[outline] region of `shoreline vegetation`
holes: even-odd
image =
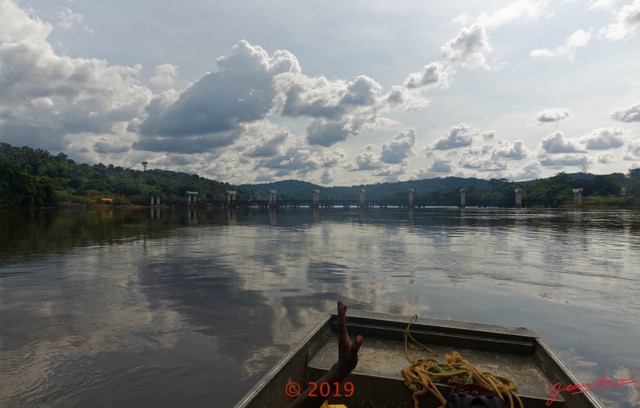
[[[295,200],[309,200],[314,189],[322,189],[322,199],[344,200],[357,198],[360,190],[364,188],[368,200],[387,201],[391,205],[406,203],[408,189],[414,189],[414,202],[416,206],[457,206],[460,202],[460,189],[465,188],[466,207],[515,207],[515,188],[521,189],[523,207],[533,208],[640,208],[640,169],[630,169],[627,174],[594,175],[589,173],[559,173],[552,177],[516,182],[503,179],[484,180],[473,178],[450,177],[345,187],[324,187],[296,180],[288,180],[263,184],[249,184],[236,186],[191,174],[154,169],[135,170],[101,163],[93,165],[78,164],[63,153],[53,155],[44,150],[25,147],[16,147],[0,142],[0,208],[73,208],[126,206],[148,208],[150,194],[162,196],[161,202],[185,200],[186,191],[198,192],[200,200],[226,200],[226,192],[231,189],[237,192],[236,200],[265,200],[270,189],[278,190],[278,199]],[[582,204],[575,204],[573,189],[582,188]]]

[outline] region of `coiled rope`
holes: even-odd
[[[410,365],[400,370],[406,385],[412,392],[412,398],[414,402],[414,408],[419,408],[419,396],[430,393],[439,400],[440,404],[439,408],[444,408],[447,402],[436,386],[436,382],[447,382],[455,387],[468,384],[475,384],[492,391],[504,401],[508,403],[510,408],[515,408],[516,401],[520,408],[524,408],[522,401],[516,392],[516,383],[511,379],[488,372],[480,372],[474,367],[462,359],[461,355],[457,352],[445,355],[445,364],[433,359],[416,359],[409,355],[409,349],[417,349],[416,344],[426,351],[433,357],[438,357],[438,354],[416,340],[410,333],[411,325],[417,321],[417,314],[410,319],[408,326],[404,331],[405,349],[405,355]]]

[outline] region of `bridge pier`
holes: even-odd
[[[365,189],[361,189],[359,192],[359,208],[364,208],[366,207],[365,196],[366,191]]]
[[[312,207],[314,208],[318,208],[319,205],[320,191],[319,189],[314,189],[313,192],[312,203]]]
[[[515,204],[516,208],[522,208],[521,191],[521,189],[517,188],[515,190]]]
[[[268,199],[268,203],[270,208],[275,208],[277,204],[277,190],[270,190],[269,193]]]
[[[414,198],[413,200],[414,189],[409,189],[408,191],[409,195],[408,202],[408,206],[410,209],[414,208]]]
[[[465,207],[465,188],[461,188],[460,190],[461,198],[461,202],[460,206],[463,210]]]
[[[574,200],[575,204],[580,205],[582,205],[582,196],[583,188],[572,189],[574,196]]]
[[[236,206],[236,191],[227,191],[227,207],[230,208],[235,208]]]

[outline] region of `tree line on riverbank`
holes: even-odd
[[[203,198],[225,200],[227,190],[235,188],[231,185],[191,174],[153,169],[144,171],[99,163],[94,165],[80,164],[69,158],[63,153],[53,155],[44,150],[25,147],[14,147],[5,143],[0,143],[0,207],[53,207],[69,205],[122,204],[129,204],[133,202],[148,202],[151,193],[161,193],[164,200],[179,200],[184,198],[185,191],[199,191]],[[252,192],[242,191],[244,197],[251,197]]]
[[[53,155],[44,150],[25,147],[16,147],[0,142],[0,207],[53,207],[69,205],[79,205],[148,203],[150,193],[161,193],[163,201],[184,199],[185,191],[197,191],[204,200],[225,200],[227,190],[237,190],[237,200],[257,200],[266,198],[270,189],[278,190],[278,199],[310,200],[313,189],[322,189],[321,199],[357,199],[359,190],[364,189],[368,200],[386,200],[389,204],[406,205],[408,188],[414,190],[415,205],[458,205],[460,201],[460,188],[465,188],[466,206],[488,206],[515,207],[515,188],[521,189],[523,205],[531,207],[536,206],[554,207],[573,203],[572,189],[583,188],[584,204],[624,207],[637,206],[640,199],[640,169],[631,169],[628,174],[595,175],[583,173],[568,174],[560,173],[552,177],[520,182],[497,179],[485,180],[473,178],[450,177],[345,187],[322,187],[311,183],[293,180],[255,185],[236,186],[191,174],[156,169],[141,171],[101,163],[93,165],[77,163],[62,153]]]

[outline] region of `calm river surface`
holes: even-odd
[[[252,211],[189,213],[185,210],[68,210],[32,212],[0,211],[0,407],[232,407],[256,381],[342,299],[349,307],[391,313],[449,318],[512,326],[525,326],[536,331],[577,375],[580,382],[591,382],[602,375],[640,380],[640,212],[581,210],[520,210],[432,208],[427,209],[319,210],[286,210],[275,213]],[[593,394],[610,407],[640,407],[639,384],[598,391]]]

